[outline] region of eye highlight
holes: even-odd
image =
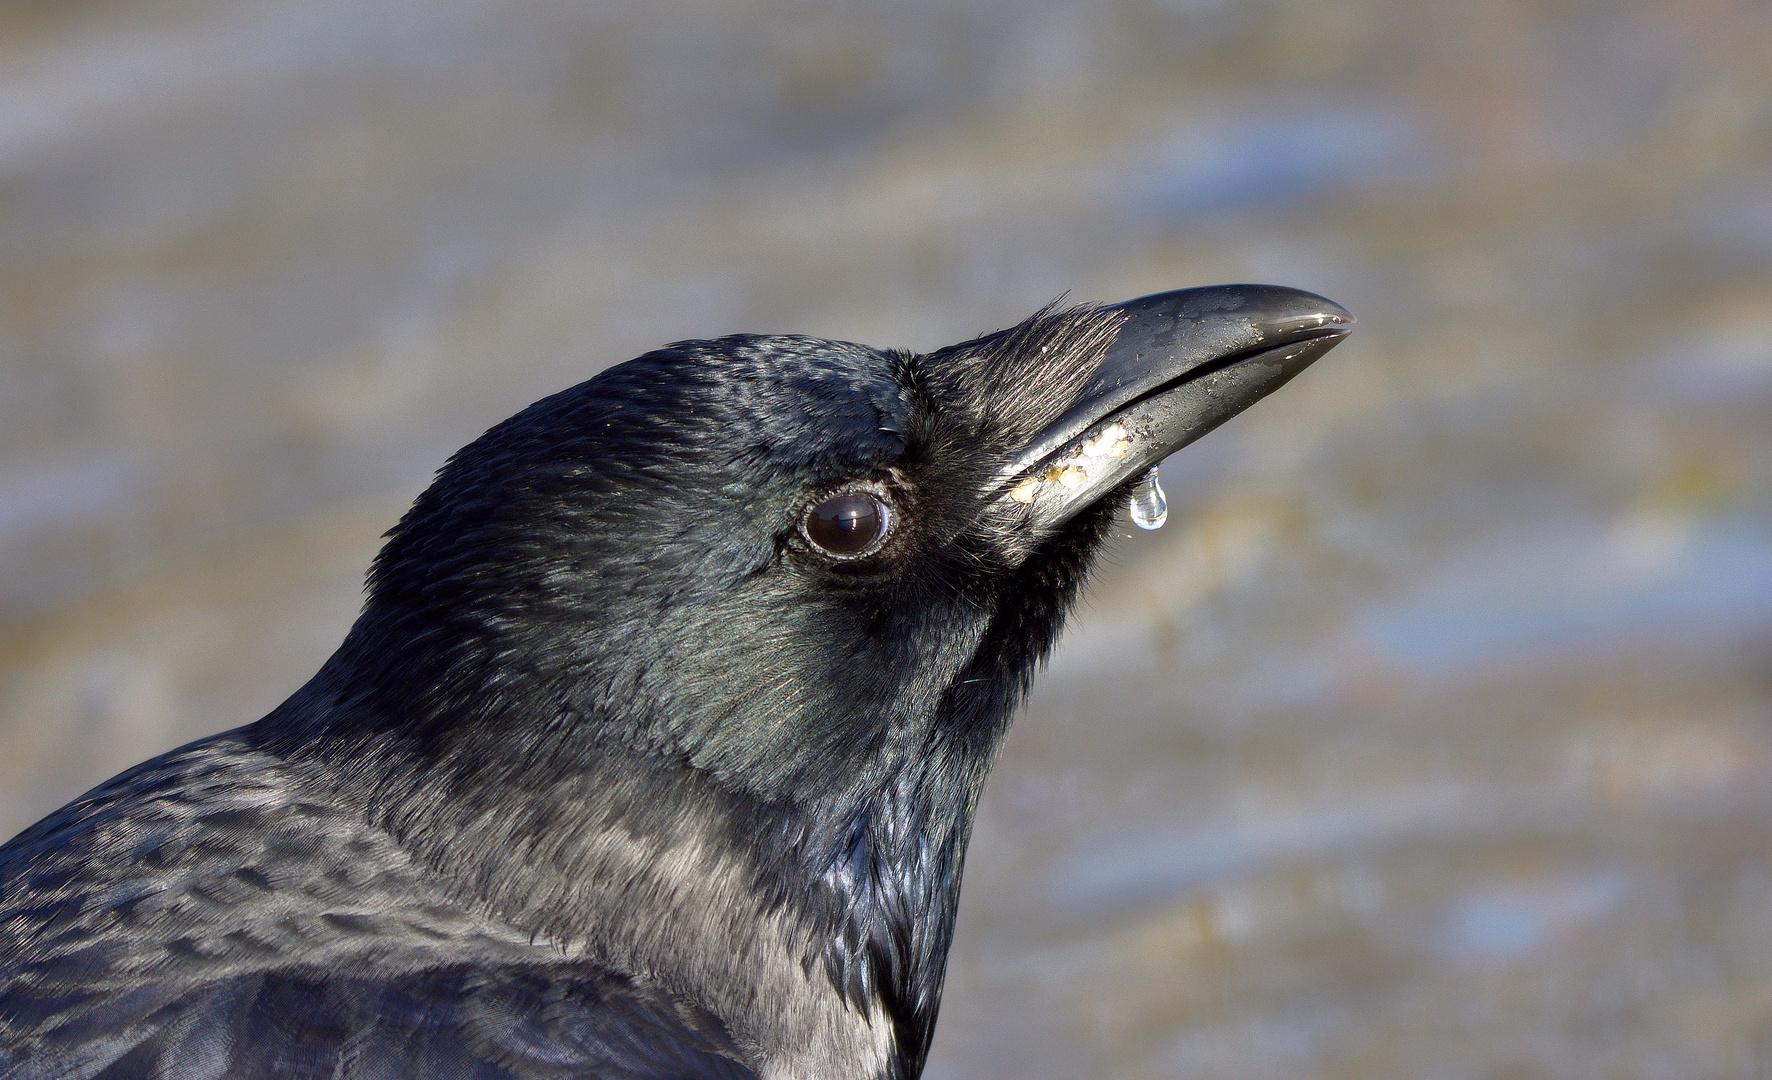
[[[802,521],[801,530],[807,541],[818,551],[834,558],[850,559],[872,554],[882,546],[892,527],[892,509],[885,499],[870,491],[852,491],[834,495],[809,507]]]

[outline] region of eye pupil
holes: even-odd
[[[866,553],[877,546],[884,537],[889,525],[889,511],[883,500],[869,493],[847,493],[827,499],[812,508],[805,521],[804,530],[808,540],[817,547],[830,554],[840,556],[854,556]]]

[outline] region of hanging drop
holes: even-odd
[[[1144,530],[1156,530],[1162,528],[1167,519],[1167,504],[1165,494],[1160,484],[1157,467],[1153,466],[1144,476],[1132,493],[1130,501],[1130,516],[1134,523]]]

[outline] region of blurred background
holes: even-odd
[[[0,835],[146,755],[262,715],[315,671],[351,623],[377,542],[449,452],[528,402],[665,341],[737,331],[801,332],[925,350],[1017,321],[1056,296],[1109,301],[1186,285],[1265,280],[1324,292],[1360,317],[1354,337],[1281,393],[1165,464],[1170,526],[1123,538],[1006,747],[981,811],[930,1077],[1765,1077],[1772,1074],[1772,4],[1322,0],[495,2],[488,0],[14,0],[0,7]]]

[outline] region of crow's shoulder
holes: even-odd
[[[181,1076],[749,1077],[719,1021],[694,1005],[461,906],[387,834],[332,800],[312,778],[232,734],[186,747],[124,773],[0,847],[0,1078]]]
[[[63,968],[77,957],[88,976],[134,980],[154,971],[241,970],[293,952],[316,958],[351,952],[362,938],[386,936],[401,926],[422,937],[426,931],[458,934],[476,927],[386,832],[375,827],[295,766],[230,734],[193,744],[127,771],[34,825],[0,849],[0,973],[14,977],[24,968],[48,963]]]

